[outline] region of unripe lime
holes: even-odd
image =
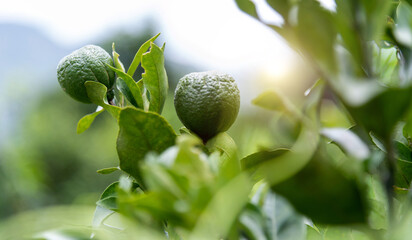
[[[83,84],[87,81],[96,81],[102,83],[109,89],[111,89],[115,81],[115,73],[106,64],[113,66],[113,62],[111,57],[105,50],[98,46],[92,45],[87,45],[73,52],[62,59],[59,63],[57,69],[57,78],[63,90],[73,98],[81,102],[87,103],[91,102],[87,94],[86,86]]]
[[[240,101],[239,91],[235,81],[230,75],[212,71],[204,72],[190,73],[179,80],[175,91],[174,102],[177,114],[182,123],[190,130],[206,141],[213,137],[219,133],[228,130],[235,120],[239,111]]]

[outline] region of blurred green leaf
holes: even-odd
[[[331,224],[365,223],[366,219],[366,212],[367,208],[364,199],[364,188],[359,185],[354,175],[349,177],[331,163],[329,158],[334,158],[322,150],[322,145],[319,145],[316,152],[311,158],[308,164],[294,176],[280,183],[272,185],[272,189],[276,192],[287,198],[292,205],[300,212],[310,218],[315,222]]]
[[[150,103],[149,110],[154,112],[161,113],[164,105],[168,90],[168,80],[165,68],[164,67],[164,59],[163,50],[153,43],[149,44],[151,45],[150,51],[142,55],[142,66],[145,70],[145,74],[142,74],[144,86],[149,91],[150,95]]]
[[[265,161],[259,165],[256,172],[258,176],[264,176],[270,185],[274,185],[294,175],[304,168],[305,166],[310,160],[315,152],[316,151],[319,139],[319,135],[316,126],[312,125],[312,123],[306,120],[303,125],[300,133],[297,140],[289,151],[273,158]]]
[[[113,60],[115,68],[116,68],[122,71],[123,72],[125,72],[125,69],[123,64],[120,60],[119,58],[119,54],[115,51],[115,44],[113,41],[112,46],[112,52]]]
[[[98,82],[92,81],[87,81],[85,84],[87,91],[88,96],[93,103],[98,105],[102,107],[107,111],[116,119],[118,119],[120,111],[120,108],[109,104],[108,105],[106,97],[107,91],[107,87],[104,85]]]
[[[333,50],[337,32],[333,24],[334,24],[332,13],[320,6],[320,2],[311,0],[313,1],[300,1],[297,18],[298,22],[295,28],[296,34],[299,39],[299,45],[304,54],[309,54],[310,60],[315,62],[320,66],[321,70],[327,73],[332,73],[336,72],[336,62]]]
[[[259,240],[268,239],[267,234],[265,231],[265,221],[262,213],[260,209],[256,206],[252,204],[248,203],[239,218],[240,226],[239,226],[241,233],[244,237],[248,239]]]
[[[391,134],[396,123],[404,116],[410,105],[410,96],[412,93],[412,86],[407,88],[387,88],[382,92],[372,98],[364,104],[356,106],[352,106],[348,105],[347,108],[356,121],[368,131],[375,133],[378,137],[385,138]],[[397,103],[395,104],[389,104],[391,103]]]
[[[266,91],[254,99],[252,101],[253,104],[268,110],[276,111],[289,114],[294,117],[297,118],[301,117],[302,112],[298,109],[297,109],[295,105],[290,102],[289,99],[280,92],[276,91]]]
[[[412,23],[412,8],[408,3],[404,1],[400,1],[400,5],[399,3],[396,13],[397,13],[396,23],[397,23],[395,28],[394,29],[394,35],[399,43],[410,48],[412,48],[412,29],[411,31]]]
[[[365,21],[363,23],[366,29],[365,28],[366,41],[371,40],[376,40],[380,39],[386,25],[387,19],[390,13],[391,7],[392,2],[385,0],[360,0],[361,6],[358,7],[364,11],[365,17],[361,20]]]
[[[398,141],[394,142],[397,155],[397,166],[398,170],[396,174],[396,186],[403,188],[409,189],[412,179],[412,152],[409,147],[408,147],[404,144]]]
[[[100,227],[107,218],[108,218],[116,212],[110,209],[97,205],[93,216],[92,225],[95,228]]]
[[[100,198],[96,203],[98,207],[100,207],[114,211],[118,210],[117,209],[117,205],[116,201],[117,197],[117,188],[119,184],[119,182],[114,182],[105,189]]]
[[[101,207],[106,209],[113,210],[113,211],[117,209],[117,205],[116,201],[117,197],[113,196],[109,196],[109,197],[104,198],[97,201],[96,204]]]
[[[0,223],[0,231],[2,235],[1,238],[6,239],[18,240],[23,239],[33,239],[37,235],[51,230],[52,229],[59,229],[78,226],[81,229],[88,231],[90,234],[90,228],[80,226],[89,226],[91,217],[93,214],[94,207],[86,206],[52,206],[54,207],[42,208],[32,211],[27,211],[13,216],[7,219],[3,219]]]
[[[280,14],[281,14],[286,21],[288,20],[289,10],[290,12],[291,5],[290,1],[280,0],[266,0],[267,3],[275,10]]]
[[[247,175],[243,173],[234,178],[228,182],[216,192],[200,216],[192,233],[190,234],[189,239],[221,238],[227,236],[238,215],[246,204],[248,200],[248,195],[252,187],[251,183]]]
[[[252,196],[251,201],[246,207],[239,218],[240,224],[240,231],[244,233],[247,239],[269,239],[274,240],[278,239],[285,240],[294,240],[305,239],[306,231],[306,225],[304,222],[304,218],[295,212],[293,208],[285,199],[269,190],[267,188],[267,184],[261,184],[256,193]]]
[[[327,227],[321,229],[321,231],[318,231],[314,228],[308,225],[307,230],[307,236],[306,240],[336,240],[340,239],[361,240],[368,240],[379,239],[377,238],[371,238],[365,233],[361,231],[356,230],[352,228],[343,226],[325,226]],[[381,237],[381,235],[378,236]]]
[[[123,93],[129,102],[133,104],[133,102],[135,107],[143,109],[142,89],[140,88],[131,76],[125,73],[118,69],[109,66],[112,70],[116,72],[116,73],[120,78],[121,80],[118,86],[120,86],[119,90]]]
[[[320,133],[334,142],[339,146],[347,153],[352,156],[358,159],[363,160],[369,157],[370,153],[368,146],[354,133],[348,129],[340,128],[323,128]]]
[[[96,117],[105,110],[103,108],[99,110],[97,108],[96,111],[93,113],[89,114],[85,116],[80,119],[77,125],[77,134],[80,134],[87,130],[91,125]]]
[[[136,70],[142,59],[142,55],[148,50],[151,45],[156,39],[160,34],[161,33],[159,33],[141,45],[136,54],[127,72],[127,73],[129,76],[133,76]]]
[[[120,168],[118,167],[109,167],[111,168],[106,168],[97,170],[97,173],[102,174],[109,174],[114,172],[118,170],[120,170]]]
[[[269,151],[266,150],[264,151],[257,152],[247,156],[242,159],[241,160],[242,169],[248,170],[249,169],[255,169],[258,165],[270,160],[271,160],[284,154],[289,151],[289,149],[285,149],[281,148],[282,149],[277,149]]]
[[[368,187],[368,192],[367,196],[369,205],[370,205],[369,210],[369,216],[368,218],[370,227],[377,230],[382,229],[388,229],[388,222],[387,211],[388,213],[387,204],[387,199],[385,191],[381,183],[376,176],[367,176],[366,183]]]
[[[153,151],[158,153],[162,152],[171,146],[175,144],[176,135],[171,127],[165,119],[156,113],[150,112],[145,112],[141,110],[132,108],[125,108],[120,112],[119,123],[119,133],[117,141],[117,149],[120,161],[120,168],[135,178],[139,184],[143,183],[140,172],[140,162],[145,156],[149,152]]]
[[[252,100],[253,104],[268,110],[278,111],[282,112],[285,111],[285,106],[282,97],[280,97],[278,93],[272,91],[268,91],[259,95],[259,96]]]
[[[85,227],[72,227],[70,228],[48,230],[34,235],[31,239],[44,240],[66,239],[73,240],[85,240],[90,239],[90,235],[92,234],[92,229]]]
[[[374,71],[378,77],[380,81],[384,83],[385,85],[395,87],[401,84],[400,80],[398,76],[398,68],[399,64],[397,54],[397,50],[395,47],[387,48],[382,48],[377,45],[373,45],[374,55],[373,62],[374,60]]]
[[[249,0],[235,0],[236,3],[240,10],[253,17],[257,19],[259,19],[256,9],[256,7],[253,1]]]
[[[206,144],[207,149],[211,152],[219,152],[220,154],[219,160],[219,164],[218,168],[222,174],[229,178],[229,179],[239,174],[240,170],[240,164],[238,159],[237,146],[234,141],[227,133],[223,132],[224,133],[220,133],[208,141]]]
[[[115,182],[111,184],[105,189],[100,198],[100,200],[108,197],[115,197],[117,194],[117,188],[119,184],[119,182]]]

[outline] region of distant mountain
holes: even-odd
[[[7,134],[11,133],[24,112],[36,98],[47,90],[57,88],[56,71],[57,64],[60,59],[71,51],[57,44],[50,39],[42,32],[34,27],[11,23],[0,23],[0,139],[4,139]]]
[[[16,71],[23,71],[24,75],[28,75],[31,80],[40,76],[54,71],[60,58],[67,54],[70,50],[66,49],[52,41],[43,33],[39,30],[33,27],[11,23],[0,23],[0,84],[4,83],[5,78],[15,75]],[[46,81],[49,81],[54,77],[50,76],[50,79],[44,79],[39,83],[44,85]]]

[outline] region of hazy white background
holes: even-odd
[[[16,0],[3,3],[0,9],[0,22],[16,22],[35,26],[41,29],[54,40],[65,45],[74,45],[83,44],[119,27],[123,28],[132,25],[134,30],[146,18],[154,19],[160,26],[162,33],[162,39],[173,52],[165,52],[178,60],[204,66],[205,69],[210,68],[225,71],[234,71],[259,69],[275,76],[284,74],[293,59],[291,52],[283,41],[278,38],[274,32],[240,11],[235,4],[234,0],[211,0],[205,1],[183,0],[140,0],[136,1],[124,0],[111,1],[93,0],[75,0],[67,1],[41,0],[34,1],[24,0]],[[268,9],[264,1],[259,0],[259,12],[263,18],[270,22],[281,23],[282,19],[273,12]]]

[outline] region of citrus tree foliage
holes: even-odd
[[[281,117],[277,124],[282,124],[282,132],[289,140],[280,147],[265,148],[245,156],[239,156],[236,142],[225,131],[204,140],[185,127],[177,134],[161,114],[168,90],[167,74],[164,68],[164,44],[161,48],[155,44],[156,35],[141,46],[127,72],[113,46],[113,66],[106,64],[117,76],[115,87],[109,89],[99,81],[86,81],[84,85],[91,102],[100,106],[96,111],[80,119],[77,131],[80,133],[88,129],[101,112],[108,111],[118,124],[117,151],[120,165],[99,170],[102,175],[121,170],[123,173],[119,180],[108,186],[99,198],[90,227],[45,230],[36,234],[40,239],[49,236],[108,239],[129,239],[138,236],[144,239],[379,239],[408,239],[411,233],[409,225],[412,219],[410,186],[412,178],[412,113],[410,104],[412,93],[412,7],[409,1],[363,0],[336,0],[334,9],[327,9],[317,0],[266,0],[267,4],[284,19],[282,25],[272,25],[261,20],[254,2],[249,0],[235,0],[240,9],[284,38],[312,67],[319,78],[305,94],[304,105],[297,106],[279,91],[264,92],[252,101],[255,105]],[[140,63],[145,72],[137,82],[133,75]],[[325,113],[328,109],[341,118],[336,122]],[[273,126],[267,126],[267,131],[273,131]]]

